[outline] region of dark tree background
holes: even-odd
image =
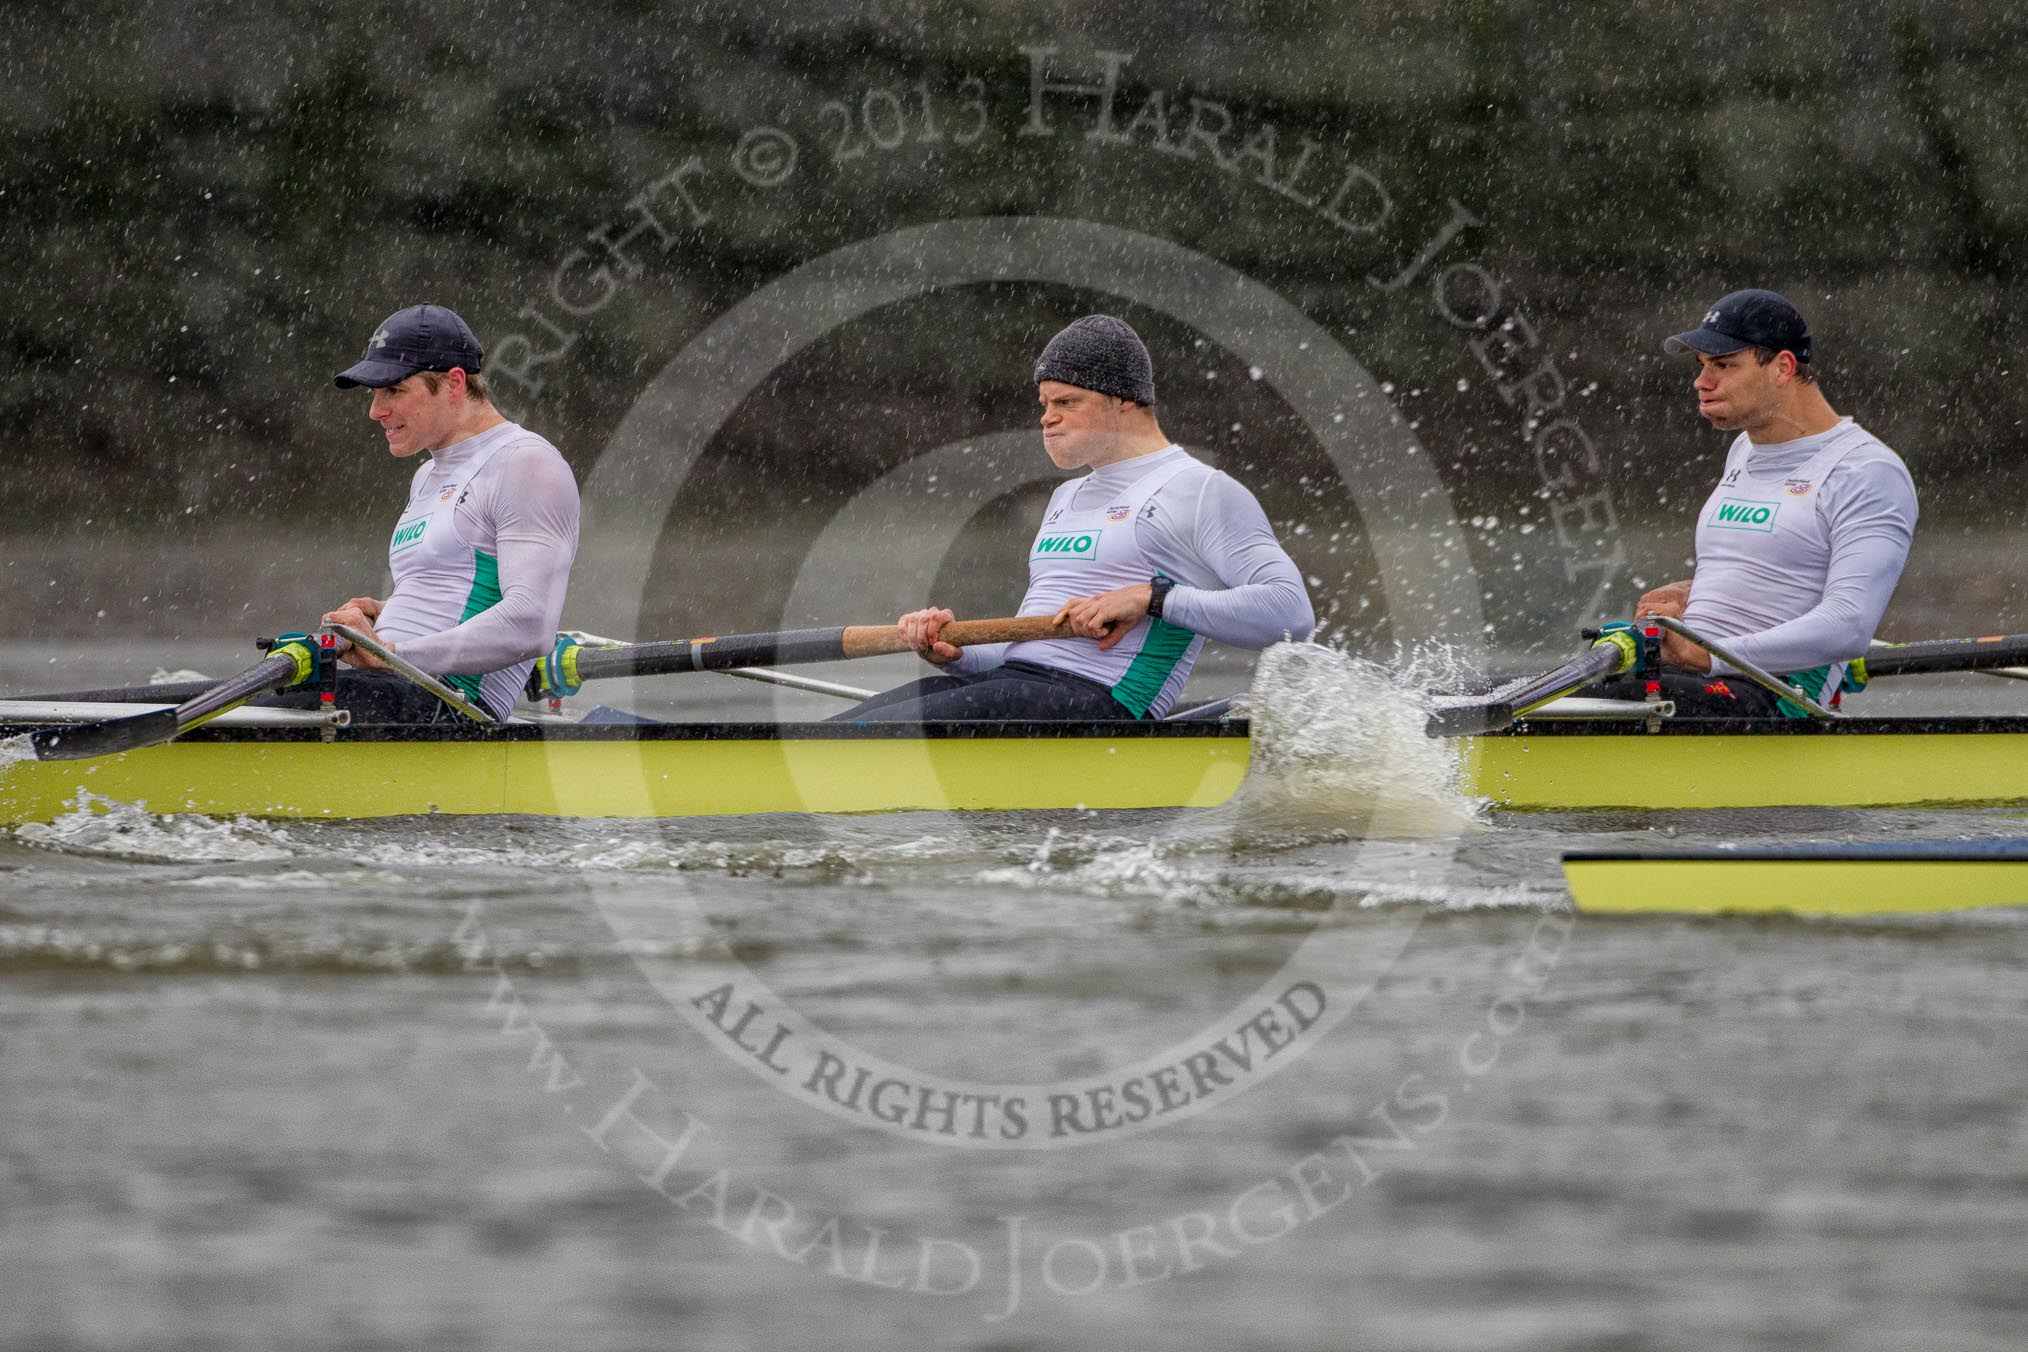
[[[2020,521],[2028,17],[2005,4],[1568,7],[1458,0],[1411,3],[12,4],[5,13],[0,261],[11,288],[0,334],[0,436],[13,457],[0,523],[15,536],[299,519],[372,535],[385,525],[391,480],[361,400],[330,388],[388,311],[420,298],[458,307],[498,355],[578,248],[694,154],[720,182],[748,128],[796,131],[804,151],[796,175],[768,192],[719,193],[709,221],[640,247],[610,302],[575,323],[568,357],[544,368],[541,392],[503,388],[510,407],[588,469],[649,379],[718,314],[824,250],[915,223],[991,214],[1066,216],[1127,226],[1187,245],[1266,284],[1341,340],[1392,387],[1458,501],[1459,515],[1503,514],[1540,481],[1524,428],[1486,382],[1456,330],[1384,303],[1364,278],[1403,266],[1453,204],[1480,220],[1456,248],[1500,279],[1556,358],[1627,520],[1675,522],[1684,538],[1628,571],[1667,569],[1686,542],[1721,443],[1695,421],[1686,370],[1658,352],[1710,299],[1739,285],[1786,291],[1805,309],[1828,391],[1909,460],[1924,494],[1925,523]],[[785,367],[713,444],[694,488],[747,520],[854,486],[909,447],[1025,424],[1033,393],[1022,383],[1041,337],[1100,298],[984,287],[865,319]],[[1272,123],[1284,164],[1307,137],[1388,186],[1390,223],[1354,241],[1209,157],[1086,139],[1091,104],[1060,99],[1057,134],[1020,136],[1029,98],[1029,46],[1123,54],[1122,116],[1163,90],[1174,140],[1192,96],[1234,116],[1235,148]],[[1276,510],[1298,514],[1312,464],[1302,431],[1185,329],[1145,318],[1164,371],[1165,426],[1247,466]],[[827,99],[862,112],[871,89],[930,99],[953,132],[968,78],[988,110],[980,140],[824,159]]]

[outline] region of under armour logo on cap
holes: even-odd
[[[1705,313],[1697,329],[1667,338],[1662,346],[1668,354],[1694,352],[1712,356],[1730,355],[1750,347],[1791,352],[1800,363],[1812,361],[1812,339],[1806,322],[1793,304],[1776,292],[1750,288],[1725,295]]]
[[[362,360],[335,377],[335,383],[341,390],[357,387],[386,388],[420,371],[443,372],[458,369],[477,374],[482,368],[483,351],[471,328],[453,311],[438,305],[423,304],[406,308],[387,317],[372,335]]]

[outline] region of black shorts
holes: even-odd
[[[426,725],[444,722],[467,723],[471,720],[435,696],[401,676],[388,672],[345,669],[337,673],[336,706],[350,712],[354,723]],[[253,701],[254,707],[315,710],[321,708],[320,695],[315,689],[299,689]]]
[[[1677,718],[1781,718],[1778,696],[1745,676],[1717,676],[1665,669],[1660,678],[1661,698],[1675,702]],[[1645,699],[1645,681],[1630,673],[1585,687],[1573,693],[1580,697],[1631,700]]]
[[[1115,699],[1108,687],[1083,677],[1016,660],[982,673],[932,675],[873,697],[827,721],[854,723],[891,722],[1026,720],[1089,721],[1133,720],[1135,716]]]

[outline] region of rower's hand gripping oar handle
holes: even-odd
[[[570,636],[560,636],[550,654],[539,661],[529,680],[528,694],[534,699],[557,698],[577,693],[585,681],[610,677],[659,675],[698,671],[782,666],[905,653],[913,650],[896,625],[785,631],[620,645],[585,644]],[[960,647],[993,643],[1074,638],[1068,625],[1058,625],[1050,615],[954,622],[944,625],[937,638]]]
[[[1065,639],[1074,637],[1068,625],[1058,625],[1050,615],[1019,618],[955,621],[945,624],[938,633],[937,640],[959,648],[997,643]],[[860,626],[844,628],[842,643],[845,658],[853,658],[897,654],[912,651],[912,647],[901,634],[898,626]]]

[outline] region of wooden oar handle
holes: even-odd
[[[1074,638],[1068,625],[1058,625],[1050,615],[1033,617],[956,621],[945,625],[939,633],[939,640],[960,647],[995,643]],[[847,659],[910,652],[912,647],[903,639],[897,626],[854,626],[843,629],[842,652]]]

